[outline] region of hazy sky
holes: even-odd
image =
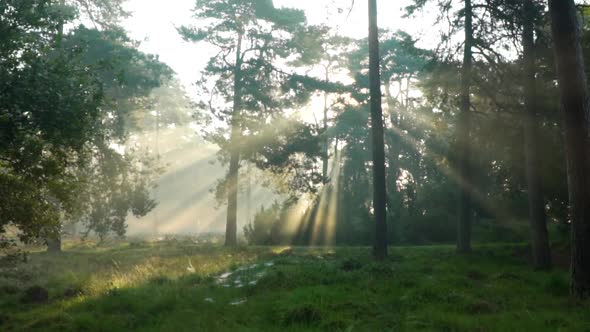
[[[146,52],[160,55],[161,60],[173,68],[184,85],[188,88],[195,82],[208,59],[215,54],[215,50],[206,46],[183,42],[174,27],[194,22],[191,15],[196,0],[129,0],[127,7],[132,13],[132,17],[124,23],[133,38],[142,41],[141,49]],[[305,10],[309,22],[313,24],[325,23],[334,26],[338,26],[341,34],[358,38],[367,36],[368,27],[367,0],[355,0],[353,10],[347,15],[354,0],[274,0],[275,5],[299,8]],[[378,0],[380,28],[401,29],[411,33],[424,35],[429,27],[420,24],[420,20],[401,19],[403,8],[408,1]]]

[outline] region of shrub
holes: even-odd
[[[256,245],[268,245],[272,244],[271,232],[274,226],[278,223],[281,210],[281,207],[279,203],[275,201],[271,207],[266,210],[263,205],[255,216],[253,222],[244,226],[244,234],[249,244]]]

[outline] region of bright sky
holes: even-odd
[[[215,54],[215,49],[201,44],[184,43],[174,27],[194,23],[191,14],[196,0],[128,0],[127,9],[132,12],[132,16],[124,23],[132,38],[142,41],[141,49],[146,52],[159,55],[161,60],[174,69],[182,83],[189,89],[198,78],[208,59]],[[274,0],[275,6],[293,7],[303,9],[306,13],[309,23],[314,24],[322,23],[340,27],[340,34],[362,39],[368,32],[368,13],[366,0],[354,0],[354,7],[347,17],[353,0]],[[402,19],[402,13],[407,1],[378,0],[379,27],[395,30],[400,29],[416,35],[427,35],[429,26],[423,26],[418,20]]]

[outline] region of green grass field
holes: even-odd
[[[383,263],[373,262],[368,248],[281,248],[247,247],[228,249],[185,242],[170,241],[158,243],[138,242],[113,244],[108,246],[70,246],[61,256],[50,256],[44,253],[31,254],[29,263],[0,268],[0,331],[359,331],[590,331],[590,304],[576,302],[568,297],[568,271],[533,272],[518,254],[524,248],[512,246],[493,246],[477,247],[473,255],[466,257],[457,256],[451,246],[390,248],[391,258]],[[23,301],[25,290],[34,284],[43,287],[50,293],[47,303],[27,303]]]

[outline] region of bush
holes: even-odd
[[[281,207],[279,203],[275,201],[271,207],[266,210],[263,205],[260,210],[256,214],[252,223],[247,224],[244,228],[244,234],[249,244],[254,245],[268,245],[272,244],[272,240],[271,233],[274,226],[278,223],[281,211]]]

